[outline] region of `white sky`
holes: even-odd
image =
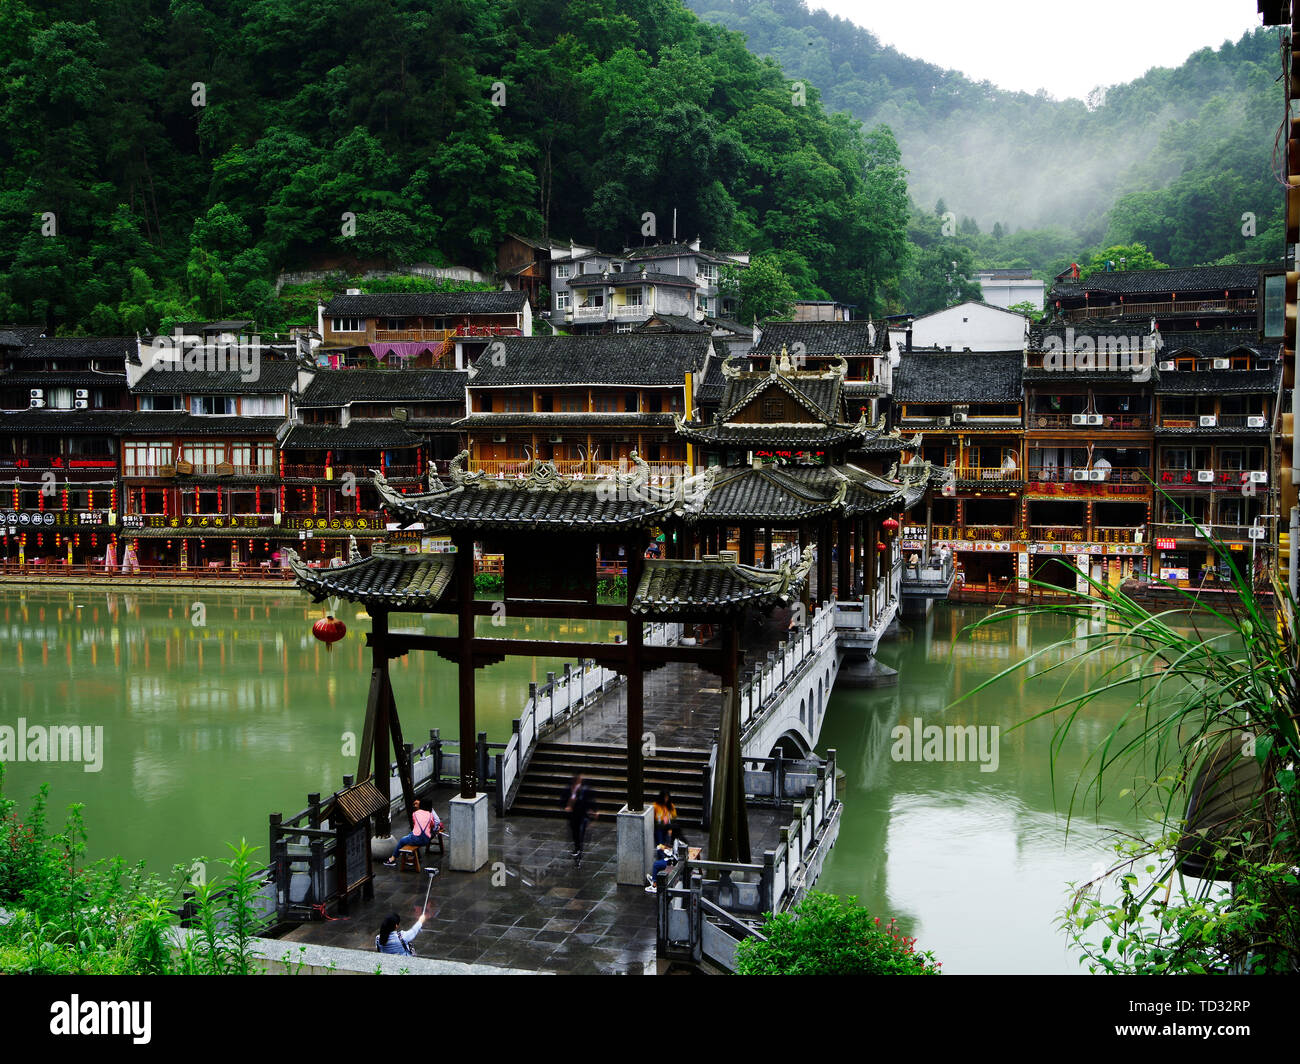
[[[1174,67],[1203,46],[1215,48],[1262,24],[1255,0],[1090,0],[1070,3],[1016,0],[809,0],[810,8],[822,8],[862,26],[903,53],[963,73],[977,81],[988,80],[1000,88],[1033,93],[1042,87],[1055,98],[1084,97],[1093,87],[1133,81],[1152,67]]]

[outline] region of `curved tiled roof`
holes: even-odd
[[[684,385],[685,373],[699,369],[711,347],[711,338],[705,334],[635,333],[540,337],[502,337],[475,361],[475,374],[469,381],[470,388],[540,385],[620,385],[625,386]]]
[[[429,610],[440,601],[450,586],[455,570],[456,554],[410,555],[375,552],[368,557],[335,567],[312,568],[305,565],[294,550],[285,547],[289,566],[295,574],[299,586],[318,602],[331,596],[373,607],[409,611]]]
[[[749,607],[767,608],[789,604],[800,592],[811,568],[813,552],[808,547],[796,566],[773,570],[711,560],[648,560],[631,602],[631,612],[643,615],[662,616],[705,613],[734,613]]]

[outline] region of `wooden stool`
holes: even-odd
[[[398,859],[398,872],[406,871],[409,862],[412,871],[421,872],[421,867],[418,848],[415,844],[408,844],[401,847]]]
[[[437,851],[439,855],[445,855],[444,838],[448,837],[445,831],[438,831],[433,834],[428,842],[423,845],[425,857],[428,858],[431,852],[432,847],[437,847]]]

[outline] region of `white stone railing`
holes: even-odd
[[[740,695],[740,716],[743,736],[745,728],[760,717],[777,700],[785,696],[787,687],[809,660],[821,653],[826,642],[835,638],[835,604],[833,600],[818,607],[809,625],[792,633],[783,645],[768,653],[766,662],[756,669],[747,681],[742,683]]]
[[[504,813],[513,797],[513,792],[539,738],[560,724],[572,719],[575,713],[620,682],[619,673],[584,659],[575,665],[566,664],[562,674],[549,673],[546,683],[529,683],[529,695],[520,718],[512,722],[512,734],[500,756],[498,795],[499,812]],[[651,646],[673,645],[681,638],[682,625],[671,622],[652,622],[643,627],[644,644]]]

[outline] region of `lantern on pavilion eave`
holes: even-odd
[[[899,521],[891,517],[881,522],[881,528],[886,537],[891,537],[897,533],[900,527]]]
[[[331,651],[333,643],[343,638],[346,634],[346,626],[342,621],[335,619],[333,615],[327,615],[326,617],[318,620],[312,625],[312,633],[314,637],[326,644],[327,651]]]

